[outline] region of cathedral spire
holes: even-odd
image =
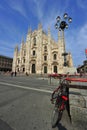
[[[22,44],[24,44],[24,37],[22,37]]]
[[[22,37],[21,46],[21,50],[23,48],[24,42],[24,37]]]
[[[15,51],[18,52],[18,45],[15,46]]]
[[[32,31],[31,27],[29,27],[28,29],[28,33],[29,35]]]
[[[49,25],[48,30],[48,36],[51,34],[50,27]]]
[[[50,25],[48,28],[48,43],[50,46],[51,41],[50,43],[51,39],[51,35],[50,30]]]
[[[42,24],[40,24],[42,23],[38,24],[38,30],[41,29],[42,29]]]

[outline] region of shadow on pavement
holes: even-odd
[[[0,119],[0,130],[13,130],[6,122]]]
[[[58,126],[58,130],[68,130],[60,123],[58,123],[57,128]]]

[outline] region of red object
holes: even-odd
[[[50,77],[58,77],[58,74],[56,73],[52,74],[47,75]]]
[[[66,96],[62,96],[62,100],[63,98],[66,102],[68,99],[68,97]]]
[[[85,49],[85,53],[87,56],[87,49]]]
[[[87,78],[66,78],[66,80],[70,81],[81,82],[87,82]]]

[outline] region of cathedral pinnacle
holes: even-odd
[[[33,31],[32,30],[30,27],[28,30],[28,34],[29,34]]]
[[[38,24],[38,29],[42,29],[42,24],[40,24],[42,23]]]
[[[15,46],[15,51],[18,51],[18,45]]]
[[[22,42],[24,45],[24,37],[22,37]]]
[[[50,25],[48,28],[48,36],[50,33]]]

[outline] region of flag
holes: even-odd
[[[85,53],[87,56],[87,49],[85,49]]]

